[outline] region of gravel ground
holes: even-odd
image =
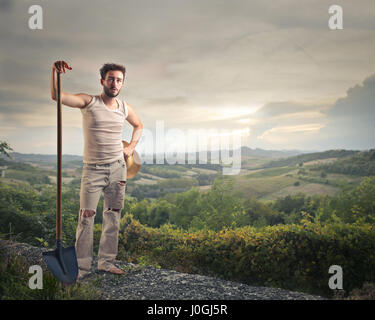
[[[324,300],[324,298],[303,293],[274,288],[249,286],[244,284],[201,275],[181,273],[172,270],[160,269],[148,266],[147,267],[119,261],[116,261],[116,265],[127,271],[124,275],[116,275],[96,270],[97,258],[94,257],[92,268],[90,273],[82,279],[82,282],[96,281],[102,294],[102,299],[109,300]],[[21,243],[11,243],[7,241],[0,240],[0,245],[1,251],[8,253],[11,249],[26,258],[30,265],[39,264],[43,269],[47,269],[42,257],[42,252],[51,250],[52,249],[40,248]]]

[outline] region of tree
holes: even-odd
[[[9,151],[13,151],[13,150],[10,146],[6,141],[0,141],[0,154],[4,154],[8,157],[12,159],[12,156],[7,152]]]
[[[201,220],[205,222],[208,228],[217,231],[221,230],[224,227],[230,227],[235,221],[236,216],[242,213],[242,205],[238,201],[233,188],[234,184],[234,179],[221,177],[215,180],[210,190],[206,193],[202,194],[199,200],[200,216]]]
[[[238,226],[252,225],[258,227],[268,225],[274,225],[282,222],[282,218],[279,212],[275,210],[270,206],[259,201],[254,197],[250,197],[244,201],[243,207],[244,209],[244,215],[236,221]]]
[[[374,222],[375,214],[375,177],[365,177],[358,186],[351,191],[347,193],[341,195],[341,200],[349,200],[348,206],[346,206],[342,213],[344,217],[345,221],[352,222],[362,219],[366,222],[370,223]]]
[[[131,207],[129,211],[135,217],[133,218],[137,220],[142,224],[147,225],[149,221],[148,220],[148,209],[150,205],[150,201],[147,199],[143,199],[145,200],[138,201],[134,203]]]
[[[164,200],[160,200],[155,203],[152,204],[150,210],[149,209],[148,225],[155,228],[159,228],[161,225],[165,224],[170,221],[169,220],[170,214],[174,206]]]
[[[171,212],[170,219],[172,223],[176,225],[185,229],[188,229],[192,220],[194,219],[194,217],[199,215],[201,210],[198,202],[201,196],[201,194],[198,188],[191,188],[190,190],[176,195],[175,205],[175,209]]]

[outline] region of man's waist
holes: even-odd
[[[114,163],[120,160],[123,160],[124,158],[123,152],[122,150],[115,156],[109,156],[101,158],[102,157],[97,157],[90,155],[85,154],[83,158],[83,162],[84,164],[95,165],[109,165]]]
[[[123,159],[118,159],[109,163],[88,163],[84,162],[84,166],[87,167],[93,167],[97,168],[100,167],[105,168],[110,167],[118,163],[120,163],[124,161]]]

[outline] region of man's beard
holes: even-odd
[[[113,98],[118,96],[120,92],[120,90],[118,90],[116,94],[115,94],[111,92],[111,88],[104,87],[104,93],[109,97]]]

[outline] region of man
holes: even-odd
[[[98,269],[116,274],[124,274],[123,270],[114,266],[114,261],[117,255],[119,223],[125,195],[126,173],[126,164],[124,158],[131,156],[142,134],[143,125],[132,107],[124,101],[120,101],[116,98],[119,94],[124,84],[126,70],[124,66],[116,64],[104,64],[100,71],[101,77],[100,82],[103,88],[102,94],[94,96],[84,93],[72,94],[61,91],[61,100],[64,105],[80,109],[82,116],[84,143],[83,169],[81,182],[80,199],[80,209],[75,243],[79,271],[78,280],[88,273],[91,267],[93,251],[93,233],[94,219],[99,199],[103,190],[104,196],[102,231],[98,255]],[[57,81],[56,72],[62,73],[73,69],[64,61],[56,61],[53,65],[50,85],[52,99],[57,101]],[[132,139],[128,147],[123,148],[122,139],[123,124],[126,119],[133,127]]]

